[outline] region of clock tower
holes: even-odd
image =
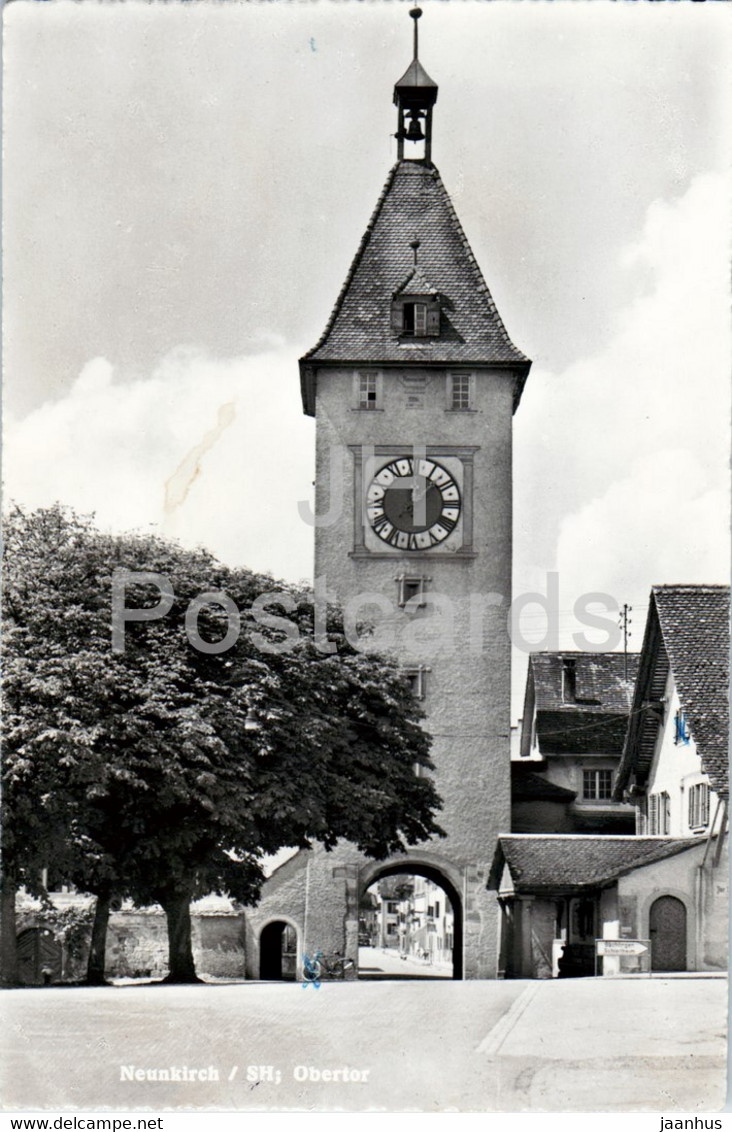
[[[300,853],[274,873],[254,914],[247,913],[249,973],[262,976],[266,962],[263,942],[274,923],[286,924],[294,953],[339,952],[357,962],[359,903],[366,888],[384,874],[417,873],[441,884],[454,910],[454,975],[467,978],[495,978],[498,966],[499,915],[496,897],[485,886],[498,834],[510,830],[510,645],[507,626],[511,596],[511,424],[531,363],[511,342],[432,158],[433,113],[439,90],[418,57],[418,9],[414,9],[414,58],[395,86],[398,153],[321,339],[300,361],[303,408],[316,419],[315,579],[320,593],[344,606],[349,623],[369,622],[375,626],[374,646],[396,655],[425,712],[424,727],[431,733],[435,783],[444,805],[437,819],[448,835],[411,849],[403,857],[375,863],[348,846]]]

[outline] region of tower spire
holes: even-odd
[[[414,20],[413,29],[414,52],[413,55],[414,60],[418,60],[418,21],[422,14],[422,10],[418,7],[410,10],[409,15]]]
[[[418,55],[418,22],[423,12],[418,6],[408,12],[414,22],[413,29],[413,40],[414,58],[401,79],[394,86],[394,101],[398,108],[398,127],[396,135],[398,142],[398,157],[400,161],[405,159],[404,143],[418,144],[424,142],[423,151],[407,159],[431,163],[432,109],[437,99],[438,89],[437,85],[429,76],[420,62]]]

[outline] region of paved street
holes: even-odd
[[[252,983],[183,987],[133,985],[108,988],[51,988],[5,991],[0,998],[3,1021],[3,1102],[5,1109],[109,1108],[332,1109],[548,1111],[715,1111],[724,1100],[726,981],[712,978],[518,982],[384,981],[324,984],[319,990],[297,984]],[[146,1080],[144,1071],[164,1069],[179,1074],[203,1069],[203,1079]]]
[[[411,955],[402,959],[396,949],[359,947],[359,971],[360,977],[369,979],[384,978],[452,978],[452,964],[435,964],[420,960]]]

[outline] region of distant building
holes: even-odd
[[[634,808],[613,795],[624,742],[638,662],[638,654],[566,652],[538,652],[530,655],[518,758],[512,761],[512,832],[563,832],[634,833],[635,827]]]

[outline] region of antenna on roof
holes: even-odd
[[[624,655],[624,677],[627,682],[628,676],[628,641],[632,634],[629,629],[629,625],[633,622],[629,615],[632,611],[632,607],[625,603],[620,612],[618,626],[623,631]]]

